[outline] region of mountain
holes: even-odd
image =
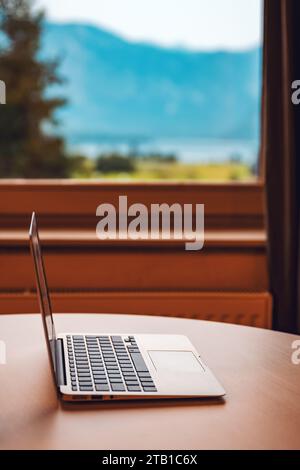
[[[66,82],[49,90],[50,94],[61,95],[69,99],[66,107],[58,112],[61,123],[61,131],[68,139],[85,138],[95,135],[133,136],[188,137],[247,139],[258,138],[261,76],[261,52],[260,48],[238,52],[219,51],[213,52],[193,51],[177,48],[165,48],[150,44],[129,42],[116,35],[94,26],[82,24],[64,24],[46,23],[43,32],[41,56],[45,58],[60,58],[59,72]]]

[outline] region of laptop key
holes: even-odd
[[[151,378],[151,376],[149,372],[137,372],[137,375],[141,378]]]
[[[154,383],[153,382],[151,383],[146,383],[142,382],[142,387],[145,388],[152,388],[150,387],[156,388]]]
[[[140,388],[140,384],[137,382],[130,382],[128,383],[127,381],[125,382],[128,389],[128,387],[133,387],[135,386]]]
[[[114,343],[114,341],[119,342],[123,341],[122,340],[122,337],[120,336],[111,336],[111,339]]]
[[[96,391],[110,391],[109,385],[103,384],[96,384],[95,389],[96,387]]]
[[[131,353],[130,355],[135,367],[135,369],[139,372],[148,372],[148,369],[143,358],[141,353]]]
[[[143,390],[146,392],[157,392],[157,390],[155,386],[150,386],[152,387],[148,386],[143,386]]]
[[[128,385],[127,387],[128,391],[137,392],[141,392],[141,388],[138,386]]]
[[[121,383],[112,383],[111,386],[112,391],[118,392],[122,392],[125,391],[125,386]]]

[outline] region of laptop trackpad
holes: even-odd
[[[161,351],[147,351],[157,371],[172,372],[194,373],[205,372],[201,364],[193,353],[192,351],[168,351],[165,350]]]

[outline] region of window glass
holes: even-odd
[[[262,0],[81,0],[3,0],[0,4],[0,78],[6,85],[6,104],[0,106],[0,178],[104,178],[138,180],[250,181],[256,178],[260,140],[260,118],[262,63]]]

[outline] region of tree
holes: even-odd
[[[131,173],[135,171],[135,163],[133,158],[129,156],[124,156],[117,153],[111,153],[107,154],[101,155],[96,159],[96,170],[104,174],[116,172],[116,173],[123,172],[127,173]]]
[[[50,134],[45,131],[45,125],[55,126],[57,123],[54,117],[54,110],[66,102],[62,99],[48,98],[44,95],[47,86],[62,82],[57,75],[57,61],[47,62],[40,60],[38,56],[44,16],[42,12],[33,12],[31,0],[0,0],[0,79],[6,83],[6,105],[0,105],[0,176],[7,177],[44,178],[63,177],[68,175],[68,159],[64,153],[64,143],[62,138]]]

